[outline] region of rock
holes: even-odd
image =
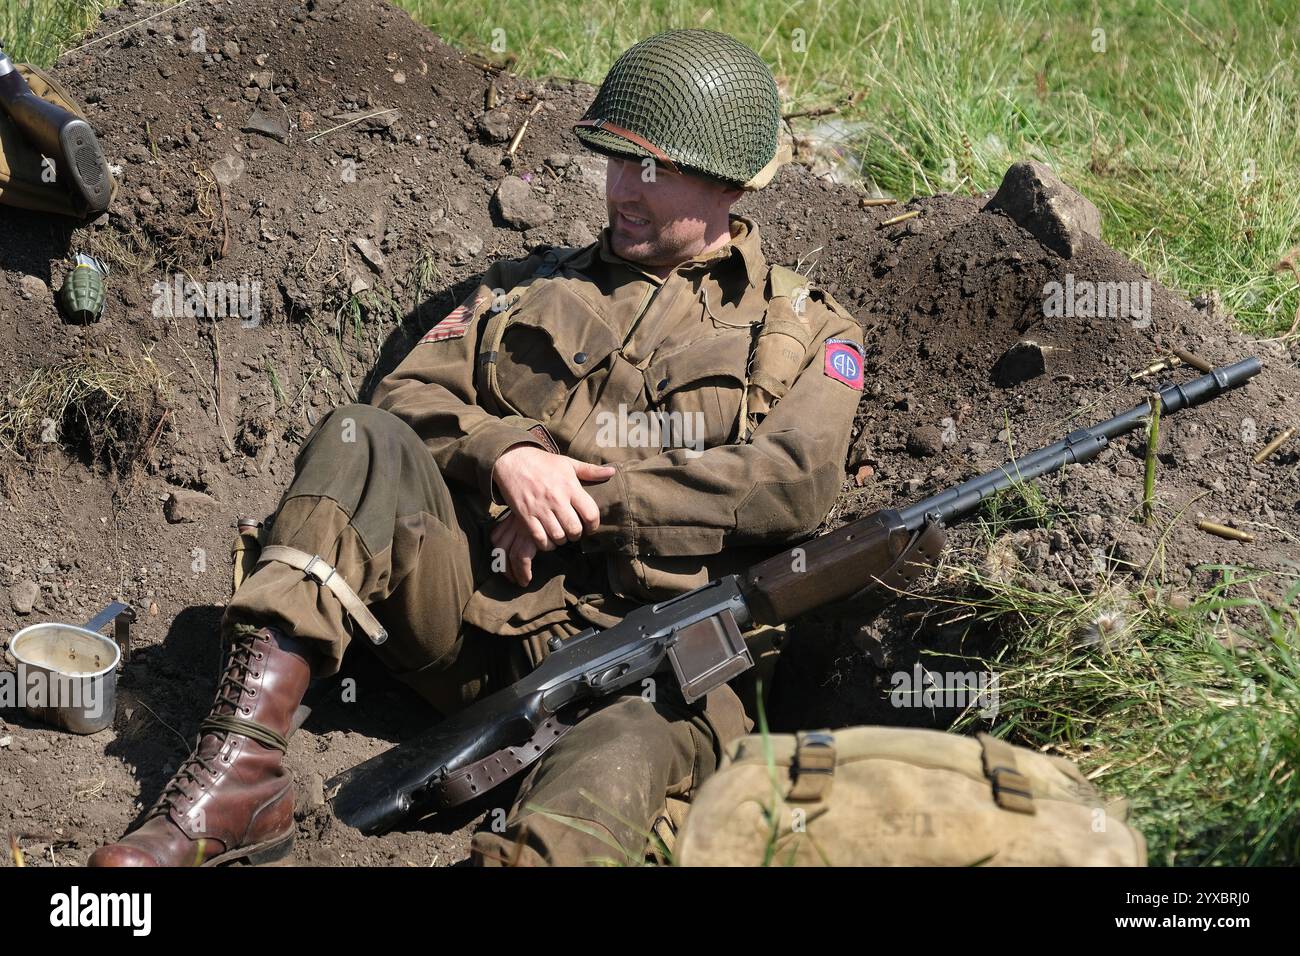
[[[931,425],[925,425],[913,429],[908,435],[906,441],[906,450],[915,457],[920,458],[930,457],[940,453],[943,448],[942,433],[938,427]]]
[[[1080,535],[1087,544],[1092,545],[1100,541],[1105,529],[1105,520],[1102,515],[1094,513],[1086,516],[1080,523]]]
[[[994,382],[1001,387],[1011,387],[1046,373],[1046,358],[1043,348],[1037,343],[1031,340],[1021,340],[1012,345],[996,362],[991,372]]]
[[[875,470],[871,465],[863,464],[856,471],[854,480],[856,486],[861,487],[874,476]]]
[[[554,217],[554,208],[534,196],[529,184],[515,176],[507,176],[501,182],[494,196],[498,212],[504,220],[516,229],[525,230],[535,228],[551,221]]]
[[[19,278],[19,288],[20,294],[24,300],[42,302],[53,304],[53,295],[48,285],[36,276],[24,275]]]
[[[1219,292],[1215,288],[1206,292],[1196,295],[1191,301],[1191,305],[1195,310],[1209,313],[1210,316],[1218,316],[1222,310],[1222,304]]]
[[[20,615],[26,615],[31,613],[40,594],[40,587],[36,582],[29,579],[25,579],[15,583],[10,588],[9,592],[10,602],[15,612]]]
[[[234,60],[240,56],[240,47],[238,43],[234,41],[226,41],[222,47],[222,54],[228,59]]]
[[[477,121],[477,130],[481,138],[486,142],[504,142],[510,139],[514,132],[514,125],[508,112],[502,108],[496,108],[480,115]]]
[[[351,295],[357,295],[372,288],[370,282],[359,272],[352,267],[350,267],[345,270],[344,276],[347,281],[347,286]]]
[[[273,71],[260,71],[250,74],[250,80],[251,84],[260,90],[267,90],[271,89],[273,81]]]
[[[372,240],[362,237],[353,237],[352,244],[375,271],[382,274],[386,266],[386,260],[382,253]]]
[[[491,147],[476,143],[471,143],[465,150],[464,159],[474,169],[487,172],[500,169],[504,156],[504,151],[499,148]]]
[[[254,109],[241,128],[243,132],[262,134],[283,143],[287,142],[289,134],[287,121],[283,115],[278,112],[273,113],[263,110],[259,107]]]
[[[326,802],[325,797],[324,779],[322,774],[313,772],[307,780],[307,804],[310,809],[314,810],[324,806]]]
[[[1084,236],[1100,238],[1101,220],[1097,207],[1072,188],[1063,183],[1049,167],[1039,162],[1028,161],[1014,164],[1008,170],[997,192],[984,207],[985,212],[1001,211],[1033,235],[1045,246],[1065,258],[1071,258],[1081,247]]]
[[[576,218],[570,225],[566,235],[567,244],[574,247],[585,247],[593,243],[595,239],[586,223]]]
[[[244,160],[234,153],[227,153],[222,159],[212,164],[211,168],[214,176],[223,186],[228,187],[238,180],[243,174],[245,167]]]
[[[562,170],[568,166],[572,160],[571,154],[560,152],[549,154],[545,159],[543,163],[558,171]]]
[[[445,257],[457,263],[467,262],[479,256],[483,248],[483,239],[478,233],[464,229],[455,225],[449,220],[442,219],[435,222],[425,233],[425,239],[432,251],[441,258]]]
[[[148,162],[151,157],[149,150],[142,144],[136,143],[127,148],[126,155],[126,159],[130,162],[136,164],[142,164]]]
[[[204,493],[188,489],[174,489],[168,497],[164,505],[164,515],[169,523],[186,523],[198,521],[212,512],[216,506],[216,501]]]

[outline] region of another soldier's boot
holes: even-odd
[[[281,859],[292,850],[294,831],[294,792],[291,774],[281,765],[288,737],[298,724],[294,719],[309,685],[312,670],[306,644],[270,627],[238,627],[211,712],[201,725],[198,747],[176,772],[142,825],[118,842],[96,850],[88,864],[95,867],[212,865],[241,860],[256,864]]]

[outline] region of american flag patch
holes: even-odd
[[[418,344],[446,341],[463,337],[471,325],[479,307],[483,300],[481,296],[476,296],[472,304],[463,303],[455,308],[442,320],[436,324],[420,339]]]

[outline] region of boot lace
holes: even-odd
[[[234,638],[228,653],[227,661],[210,714],[200,724],[197,741],[190,755],[174,774],[151,811],[150,816],[170,810],[177,799],[188,795],[190,785],[199,782],[200,769],[212,777],[217,773],[213,763],[220,746],[208,757],[200,753],[201,741],[209,733],[217,735],[222,745],[230,733],[239,733],[283,752],[287,751],[287,739],[275,731],[256,722],[238,716],[239,702],[243,693],[249,689],[246,683],[252,669],[253,639],[260,629],[247,625],[236,625]]]

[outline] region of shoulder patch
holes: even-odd
[[[859,391],[863,390],[864,374],[864,356],[860,347],[853,340],[832,338],[826,340],[824,352],[824,373],[829,377]]]
[[[471,304],[468,299],[454,309],[442,320],[429,329],[417,344],[447,341],[461,338],[466,334],[483,300],[483,295],[476,295]]]

